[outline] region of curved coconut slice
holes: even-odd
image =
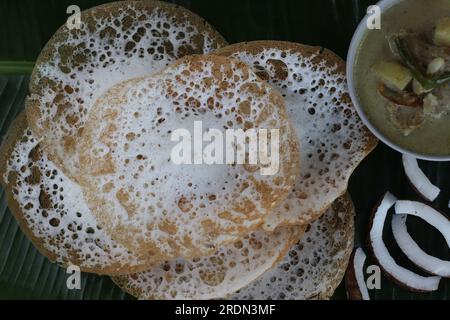
[[[321,218],[312,224],[299,242],[294,245],[277,267],[263,275],[250,285],[231,296],[231,299],[253,299],[257,300],[276,299],[284,299],[288,300],[299,299],[330,299],[343,277],[353,248],[354,228],[354,208],[350,196],[346,194],[336,200]]]
[[[182,257],[186,258],[197,257],[213,252],[222,245],[236,240],[259,227],[270,211],[286,197],[292,187],[299,169],[299,148],[294,131],[288,120],[282,96],[258,77],[243,62],[219,56],[190,56],[179,60],[160,73],[125,86],[123,90],[114,87],[96,103],[84,128],[79,144],[81,180],[90,209],[113,238],[134,252],[153,255],[156,262]],[[210,165],[202,157],[196,162],[203,149],[198,152],[196,145],[202,138],[202,129],[197,130],[195,125],[202,125],[205,131],[219,133],[216,140],[225,143],[218,148],[235,151],[235,146],[223,148],[229,141],[226,130],[242,130],[253,129],[257,135],[275,130],[268,141],[272,150],[280,155],[272,160],[277,169],[269,175],[264,174],[265,167],[258,158],[258,165],[239,164],[225,165],[225,157],[218,159],[219,165]],[[177,163],[175,157],[184,153],[192,164]],[[174,132],[190,135],[173,141]],[[181,143],[187,141],[189,149],[178,150]]]
[[[440,277],[424,277],[398,265],[392,257],[382,239],[384,225],[388,210],[395,204],[397,200],[391,193],[387,192],[381,202],[376,206],[371,220],[370,235],[370,244],[374,257],[388,276],[392,278],[397,284],[409,290],[416,292],[428,292],[437,290],[439,286]]]
[[[104,274],[118,274],[141,271],[149,266],[145,257],[140,258],[132,254],[125,248],[111,239],[98,225],[96,220],[87,207],[80,187],[64,175],[48,158],[27,126],[24,112],[13,123],[1,148],[2,154],[0,161],[1,183],[5,188],[7,199],[10,209],[23,231],[31,240],[40,252],[51,260],[63,266],[76,265],[83,271]]]
[[[407,214],[415,216],[420,218],[428,223],[437,229],[442,234],[446,241],[448,246],[450,247],[450,220],[445,216],[435,209],[425,204],[420,202],[403,200],[400,200],[395,203],[395,214]]]
[[[101,5],[81,12],[81,28],[70,30],[65,25],[60,28],[41,52],[30,80],[30,95],[26,102],[27,118],[31,128],[38,138],[43,138],[44,147],[53,160],[71,177],[76,180],[78,172],[78,163],[75,156],[75,146],[84,125],[87,115],[96,99],[112,86],[124,80],[151,74],[161,70],[170,63],[186,55],[207,53],[225,44],[224,39],[208,24],[201,18],[184,8],[171,4],[155,1],[121,1]]]
[[[363,271],[364,269],[364,264],[366,260],[366,255],[361,248],[356,248],[352,254],[347,270],[345,278],[345,283],[347,294],[349,300],[370,300],[370,298],[365,280]]]
[[[425,198],[430,201],[434,201],[438,196],[440,192],[439,188],[431,183],[419,166],[416,158],[403,154],[402,159],[405,172],[409,180],[416,190],[418,192]]]
[[[394,215],[392,221],[392,229],[394,237],[400,248],[411,261],[417,266],[431,274],[448,278],[450,277],[450,261],[445,261],[429,255],[422,250],[408,233],[406,223],[407,215]]]
[[[301,156],[302,172],[291,194],[266,220],[265,229],[270,230],[281,224],[307,224],[319,217],[335,199],[345,192],[351,173],[376,145],[377,141],[363,124],[350,100],[346,82],[345,65],[341,58],[328,50],[294,43],[271,41],[258,41],[232,45],[218,50],[214,53],[237,58],[253,67],[259,76],[277,88],[285,97],[289,115],[293,123],[300,141],[302,152]]]
[[[232,244],[227,245],[211,255],[190,260],[177,259],[164,263],[144,272],[116,277],[112,278],[123,290],[141,299],[210,299],[223,298],[248,284],[260,276],[280,260],[293,243],[304,233],[304,227],[282,227],[271,233],[257,231]]]

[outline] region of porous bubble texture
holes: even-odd
[[[231,299],[254,300],[265,300],[269,299],[284,300],[329,299],[342,280],[353,248],[354,226],[354,207],[348,194],[337,199],[320,219],[311,224],[299,242],[291,248],[284,258],[274,269],[267,272],[251,284],[230,296]]]
[[[112,237],[134,252],[153,255],[156,262],[179,257],[189,258],[203,255],[214,251],[225,243],[233,241],[255,229],[275,206],[286,197],[294,182],[299,168],[299,150],[295,134],[289,122],[281,95],[259,78],[242,62],[223,57],[211,56],[191,56],[182,59],[157,75],[114,87],[96,103],[85,126],[80,142],[79,155],[82,185],[89,207]],[[279,171],[272,175],[261,175],[261,165],[233,164],[176,164],[172,158],[172,152],[179,142],[170,140],[172,133],[178,129],[186,129],[190,135],[194,135],[194,121],[201,121],[204,133],[214,128],[226,136],[225,129],[279,129],[279,157],[273,159],[279,166]],[[195,149],[193,145],[188,157],[194,161]]]
[[[301,235],[304,231],[303,227],[282,227],[272,233],[257,231],[246,236],[241,240],[223,247],[213,254],[200,258],[190,260],[178,259],[163,263],[144,272],[116,277],[112,278],[122,289],[141,299],[208,299],[223,298],[248,284],[260,276],[282,258],[288,249]]]
[[[287,42],[271,41],[258,41],[232,45],[218,50],[214,53],[239,59],[253,68],[258,75],[276,88],[285,98],[288,112],[300,141],[302,170],[293,190],[286,200],[266,219],[265,228],[270,231],[279,225],[288,224],[307,224],[318,218],[330,205],[334,200],[345,192],[351,173],[376,145],[377,141],[371,134],[361,121],[349,97],[345,73],[345,64],[339,57],[326,49]]]
[[[79,266],[82,271],[104,274],[119,274],[143,270],[148,265],[145,259],[141,259],[131,253],[121,245],[112,240],[98,224],[85,203],[81,189],[61,172],[48,158],[41,148],[38,141],[27,127],[24,113],[15,120],[10,131],[8,146],[3,145],[2,149],[5,153],[2,157],[2,184],[5,188],[7,194],[9,207],[19,223],[22,229],[30,238],[38,249],[51,260],[65,267],[72,265]]]
[[[189,54],[207,53],[225,44],[224,39],[208,24],[202,19],[188,10],[171,4],[154,1],[121,1],[98,6],[82,12],[80,28],[69,30],[66,25],[60,28],[42,51],[38,59],[30,81],[30,95],[26,102],[28,120],[31,128],[38,138],[43,138],[42,142],[52,160],[72,178],[76,180],[78,171],[78,164],[75,158],[76,143],[81,132],[87,115],[96,99],[112,86],[121,81],[150,74],[159,71],[175,60]]]

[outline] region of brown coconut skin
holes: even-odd
[[[412,287],[409,286],[399,280],[393,275],[387,272],[374,252],[370,236],[370,232],[373,226],[373,222],[375,217],[376,212],[380,205],[384,197],[384,194],[377,202],[373,208],[369,221],[369,225],[368,228],[369,232],[367,236],[367,247],[372,258],[378,265],[385,275],[388,280],[389,280],[398,286],[408,291],[415,293],[428,293],[434,291],[423,290]]]
[[[350,300],[364,300],[363,298],[356,279],[356,273],[354,267],[354,262],[356,249],[354,249],[350,257],[350,261],[347,267],[346,273],[345,276],[345,286],[347,294],[347,298]]]

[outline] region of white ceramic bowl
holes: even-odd
[[[357,28],[352,39],[347,57],[347,69],[346,71],[349,90],[351,98],[360,117],[365,124],[378,139],[399,152],[403,154],[407,154],[419,159],[433,161],[450,161],[450,155],[439,155],[439,156],[417,153],[404,148],[393,142],[387,137],[376,127],[371,123],[361,105],[355,90],[354,75],[354,68],[357,54],[360,44],[368,30],[367,25],[368,15],[366,15]],[[376,4],[381,10],[381,14],[393,6],[405,0],[382,0]]]

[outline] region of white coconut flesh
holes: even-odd
[[[438,196],[441,190],[437,186],[433,185],[424,173],[419,167],[417,159],[408,155],[403,154],[402,159],[405,172],[409,180],[416,190],[424,197],[430,201],[434,201]]]
[[[375,256],[383,270],[400,284],[412,290],[424,292],[428,292],[437,290],[439,286],[440,278],[435,276],[431,277],[425,277],[417,274],[397,264],[396,262],[390,254],[382,238],[384,225],[388,211],[395,204],[397,200],[391,193],[387,192],[381,202],[376,209],[374,214],[370,231],[370,241],[374,256]]]
[[[435,209],[423,203],[414,201],[400,200],[395,203],[395,214],[406,214],[415,216],[420,218],[428,223],[438,230],[443,236],[448,246],[450,247],[450,220],[445,216]]]
[[[442,260],[433,256],[429,255],[421,249],[408,232],[406,223],[407,219],[407,215],[394,215],[392,219],[392,229],[394,237],[398,245],[405,255],[416,265],[422,269],[434,275],[449,278],[450,276],[450,261]]]
[[[366,255],[362,249],[361,248],[357,248],[355,252],[353,263],[356,281],[363,300],[370,300],[370,298],[364,277],[363,271],[364,269],[364,264],[366,260]]]

